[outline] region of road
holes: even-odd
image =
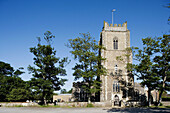
[[[126,113],[140,113],[138,112],[143,113],[170,113],[170,109],[168,108],[47,108],[31,107],[0,107],[0,113],[123,113],[121,112]]]

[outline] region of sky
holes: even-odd
[[[66,68],[67,74],[66,78],[69,80],[63,88],[67,89],[67,90],[71,89],[74,79],[72,75],[73,71],[72,69],[75,64],[75,62],[72,55],[68,52],[71,50],[64,45],[68,43],[68,39],[72,39],[78,37],[80,33],[85,33],[89,32],[98,42],[99,40],[103,25],[104,21],[105,21],[111,24],[112,20],[112,9],[117,9],[114,13],[114,24],[122,24],[127,20],[127,25],[130,32],[130,39],[131,46],[142,48],[142,38],[160,36],[164,34],[168,34],[170,29],[170,25],[167,24],[167,21],[170,15],[170,9],[165,7],[170,1],[170,0],[0,0],[0,61],[8,63],[15,69],[20,67],[24,67],[25,73],[20,77],[24,80],[30,80],[32,74],[29,74],[27,69],[28,65],[34,66],[33,63],[33,54],[29,50],[30,47],[36,46],[38,42],[36,37],[40,37],[43,38],[43,34],[47,31],[51,31],[54,36],[55,34],[55,39],[53,39],[53,46],[57,52],[57,57],[67,57],[72,61]]]

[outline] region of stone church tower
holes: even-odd
[[[132,61],[131,55],[128,59],[125,55],[127,54],[131,54],[132,53],[127,53],[126,48],[130,47],[130,32],[127,28],[127,22],[123,23],[122,25],[120,24],[114,24],[114,27],[112,24],[110,25],[106,22],[104,22],[104,26],[101,33],[100,37],[100,41],[99,43],[105,47],[105,48],[106,49],[101,51],[101,56],[106,59],[102,64],[107,70],[107,75],[102,75],[100,79],[101,79],[102,83],[101,88],[100,101],[103,102],[110,102],[115,104],[113,105],[119,104],[120,101],[126,101],[130,99],[132,99],[133,93],[133,88],[134,80],[132,76],[130,76],[130,75],[126,68],[128,62],[131,63]],[[120,57],[121,55],[121,60],[119,59]]]

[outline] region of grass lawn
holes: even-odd
[[[152,108],[170,108],[170,106],[149,106]]]

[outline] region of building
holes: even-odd
[[[72,98],[72,95],[70,94],[60,94],[58,95],[53,95],[53,102],[70,102]]]
[[[88,101],[87,94],[83,89],[82,87],[83,83],[84,82],[74,82],[73,85],[73,89],[72,96],[74,100],[75,101],[77,101],[81,102]]]
[[[110,25],[106,22],[104,20],[104,26],[100,35],[100,39],[99,44],[105,47],[105,49],[100,51],[100,55],[107,60],[102,62],[102,64],[107,70],[107,75],[102,75],[101,74],[100,79],[102,82],[101,87],[101,91],[99,95],[94,95],[93,99],[91,100],[97,102],[97,101],[104,102],[111,105],[119,105],[122,103],[128,103],[128,102],[144,100],[143,98],[146,98],[144,88],[141,87],[140,84],[134,83],[134,78],[130,71],[128,71],[127,66],[127,64],[131,64],[132,62],[132,54],[130,49],[130,32],[127,28],[127,22],[123,23],[122,25],[120,24],[114,24],[114,27],[111,23]],[[73,83],[73,91],[72,95],[75,101],[83,102],[87,101],[87,95],[85,91],[81,88],[82,82],[76,82],[78,83]]]
[[[100,38],[100,45],[103,45],[105,48],[106,49],[101,51],[101,56],[106,59],[102,64],[107,70],[108,73],[107,76],[103,75],[101,75],[101,79],[102,83],[101,88],[102,90],[100,96],[100,101],[103,102],[111,102],[115,104],[117,104],[121,101],[119,100],[126,101],[132,99],[133,95],[133,91],[134,79],[132,75],[127,70],[127,63],[132,63],[131,52],[126,49],[130,47],[130,32],[127,28],[127,22],[123,23],[122,25],[120,24],[116,25],[118,24],[110,24],[110,25],[106,22],[104,20],[104,26],[101,33]],[[127,54],[129,55],[127,58]]]

